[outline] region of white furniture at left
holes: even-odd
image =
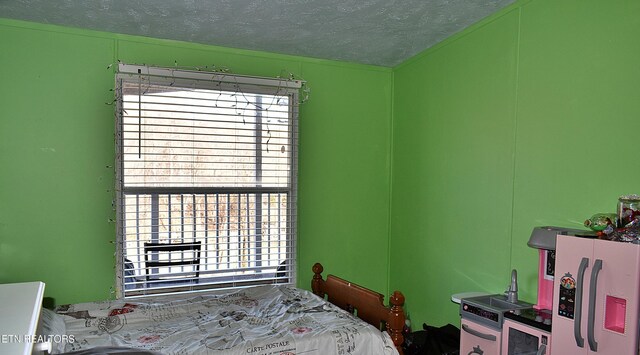
[[[31,355],[35,348],[41,349],[42,345],[34,344],[36,340],[36,332],[40,315],[45,286],[44,282],[26,282],[24,283],[0,284],[0,354]]]

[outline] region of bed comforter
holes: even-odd
[[[354,355],[397,354],[389,335],[376,329],[372,326],[307,291],[288,286],[266,285],[224,293],[203,293],[129,300],[117,300],[61,306],[55,310],[63,318],[69,341],[64,348],[65,353],[100,347],[118,347],[142,349],[167,354],[287,355],[334,355],[350,354]]]

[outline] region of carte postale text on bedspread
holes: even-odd
[[[252,354],[263,351],[282,347],[289,346],[290,342],[288,341],[279,341],[281,342],[276,342],[267,344],[262,346],[258,346],[247,348],[247,353]],[[280,350],[283,351],[294,350],[292,349],[288,349],[284,350]]]

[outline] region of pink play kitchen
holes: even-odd
[[[504,294],[484,295],[460,298],[461,328],[460,355],[550,355],[598,354],[611,355],[639,355],[640,251],[640,196],[621,196],[617,215],[597,214],[584,223],[591,230],[579,230],[554,227],[535,227],[527,244],[538,251],[538,292],[536,305],[518,300],[517,270],[512,271],[510,284]]]

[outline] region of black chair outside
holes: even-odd
[[[144,243],[146,279],[149,287],[182,284],[197,284],[200,272],[200,262],[201,242],[197,241],[196,242],[178,243]],[[158,274],[151,273],[150,270],[161,267],[181,267],[180,271]],[[186,271],[182,270],[184,266],[192,266],[191,270]],[[165,254],[169,254],[168,259],[160,258]]]
[[[284,260],[286,261],[281,262],[278,267],[276,271],[276,283],[287,283],[289,282],[288,273],[288,260]]]
[[[124,266],[125,286],[125,290],[135,289],[141,287],[144,282],[144,278],[136,276],[135,268],[133,263],[131,260],[124,258]]]

